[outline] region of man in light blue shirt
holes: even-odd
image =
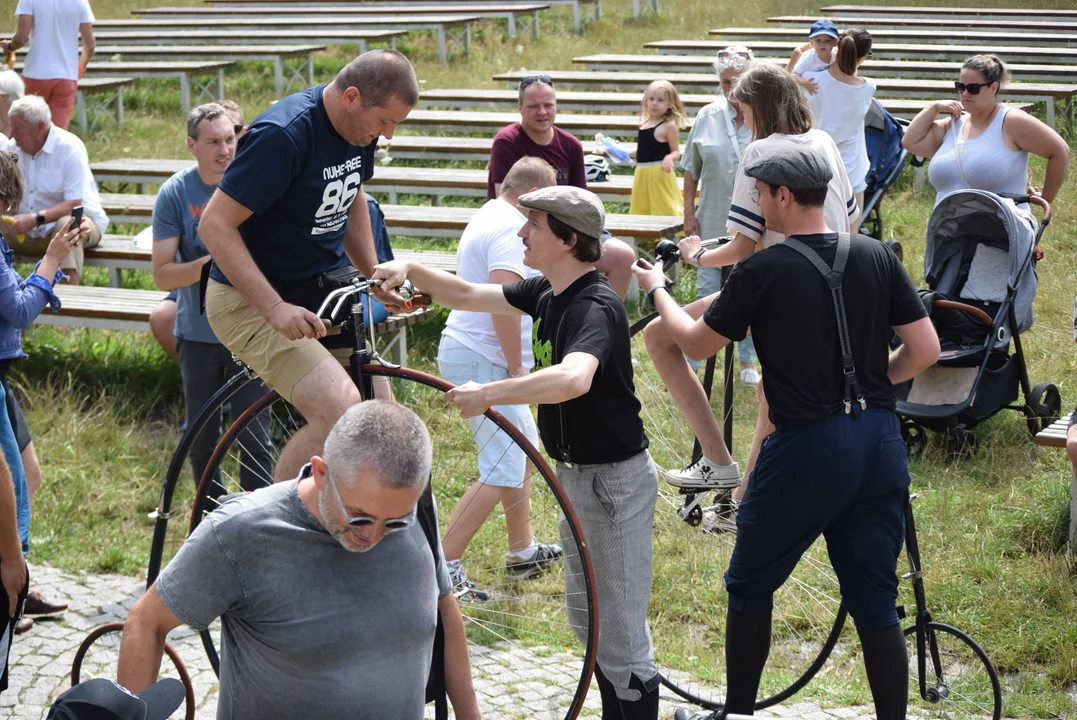
[[[174,331],[184,391],[186,417],[189,427],[199,410],[225,382],[240,370],[229,350],[218,341],[201,308],[199,288],[203,265],[211,259],[199,236],[198,227],[202,212],[235,155],[236,134],[233,120],[221,105],[210,103],[192,109],[187,120],[187,146],[196,159],[195,165],[172,176],[161,188],[156,198],[153,213],[153,278],[161,290],[178,290],[176,318]],[[264,414],[238,441],[245,452],[239,480],[245,490],[255,490],[272,479],[272,460],[269,453],[268,414]],[[221,418],[219,412],[195,438],[190,453],[196,484],[201,478],[221,432]],[[267,391],[262,382],[248,382],[232,398],[233,418],[240,414]]]

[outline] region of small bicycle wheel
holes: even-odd
[[[736,538],[735,511],[729,491],[700,493],[694,500],[661,479],[653,542],[656,571],[652,594],[663,601],[654,607],[650,619],[657,660],[666,688],[692,703],[708,709],[718,709],[724,701],[725,670],[724,631],[727,602],[723,578]],[[765,708],[789,698],[817,674],[841,638],[846,618],[836,577],[830,565],[824,541],[820,538],[804,555],[794,572],[774,597],[772,648],[761,681],[757,708]],[[644,346],[641,330],[656,317],[650,314],[631,327],[634,378],[651,453],[660,470],[684,468],[692,460],[695,440],[683,415],[660,378]],[[740,393],[733,410],[751,417],[752,422],[739,429],[738,442],[746,448],[758,409],[753,393]],[[722,413],[721,363],[719,362],[710,401],[717,417]],[[658,567],[682,569],[674,572],[657,571]]]
[[[77,685],[82,681],[98,678],[117,679],[119,654],[124,626],[124,622],[112,622],[97,627],[82,641],[74,656],[71,673],[71,685]],[[195,700],[193,686],[185,666],[175,649],[166,641],[158,678],[177,678],[183,683],[186,695],[181,709],[186,720],[195,720]]]
[[[229,380],[206,404],[189,423],[169,463],[162,486],[157,506],[149,517],[155,521],[147,574],[147,587],[153,583],[160,571],[176,553],[187,535],[188,527],[187,521],[197,488],[197,483],[188,464],[189,451],[196,438],[202,433],[217,432],[214,420],[235,394],[245,388],[247,384],[261,382],[243,371]],[[170,522],[174,516],[180,518],[178,522]]]
[[[920,684],[920,652],[916,625],[905,629],[910,661],[909,700],[910,714],[920,718],[935,718],[948,720],[975,719],[1000,720],[1002,712],[1002,692],[997,672],[983,649],[965,633],[953,627],[941,623],[929,622],[924,627],[923,688]]]
[[[528,717],[575,718],[579,714],[591,679],[597,640],[597,613],[592,568],[579,526],[552,470],[531,443],[496,412],[485,413],[478,435],[487,442],[504,441],[507,447],[501,457],[517,451],[529,461],[530,508],[527,514],[535,540],[563,545],[564,560],[531,579],[521,580],[506,568],[505,508],[497,506],[486,521],[471,527],[448,527],[453,506],[465,498],[465,492],[478,480],[478,450],[469,425],[443,396],[453,385],[441,379],[409,369],[367,365],[362,371],[377,382],[390,380],[395,401],[409,407],[424,420],[434,441],[431,484],[438,503],[443,540],[452,532],[474,533],[462,560],[473,586],[461,584],[454,588],[464,619],[480,706],[486,713],[502,713],[509,708]],[[296,412],[271,392],[237,418],[221,439],[200,484],[189,529],[193,531],[206,513],[219,505],[209,493],[210,479],[216,471],[226,493],[242,492],[238,480],[244,427],[257,413],[270,408],[281,431],[297,426]],[[219,630],[201,634],[216,671]],[[566,582],[575,590],[566,594]]]

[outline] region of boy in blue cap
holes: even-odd
[[[834,23],[828,19],[821,19],[812,24],[809,33],[809,42],[794,50],[786,69],[793,74],[798,84],[810,94],[815,94],[819,88],[814,80],[803,78],[805,73],[824,70],[831,65],[835,58],[834,50],[838,42],[840,35]]]

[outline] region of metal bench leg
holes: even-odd
[[[217,98],[219,100],[224,100],[224,72],[223,68],[218,70],[217,79],[217,87],[218,91]]]
[[[313,61],[314,53],[312,52],[307,55],[306,66],[308,83],[309,87],[314,85],[314,74]]]
[[[535,39],[539,39],[539,13],[537,10],[534,14],[533,19],[531,25],[532,34]]]
[[[87,122],[86,99],[84,91],[80,90],[77,92],[76,99],[77,119],[81,132],[85,135],[87,132]]]
[[[281,58],[278,54],[273,60],[274,74],[275,90],[278,95],[282,95],[284,91],[283,72],[283,63]]]
[[[443,63],[447,62],[447,60],[445,30],[443,27],[439,27],[436,31],[437,36],[438,54],[439,62]]]
[[[114,288],[123,288],[122,277],[122,272],[121,268],[111,267],[108,270],[110,286]]]
[[[575,32],[580,33],[582,28],[581,11],[580,3],[578,1],[573,4],[573,28]],[[639,1],[638,0],[634,0],[634,3]]]
[[[508,15],[507,20],[508,33],[509,37],[515,38],[517,35],[517,31],[515,14],[510,12]]]
[[[180,81],[181,107],[184,114],[188,113],[191,108],[190,85],[190,81],[187,73],[182,73],[179,75]]]
[[[1058,130],[1056,124],[1055,100],[1052,96],[1046,99],[1046,124],[1054,129]]]
[[[123,97],[124,91],[123,87],[119,87],[115,95],[116,105],[116,116],[118,124],[122,125],[124,121],[124,112]]]
[[[386,346],[389,356],[391,362],[402,367],[407,367],[407,327],[401,327],[392,338]]]

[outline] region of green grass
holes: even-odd
[[[1077,718],[1073,689],[1077,681],[1077,564],[1062,551],[1068,519],[1069,467],[1062,452],[1033,446],[1020,415],[1006,413],[976,428],[980,451],[966,463],[949,462],[937,437],[911,466],[928,596],[935,618],[966,630],[984,646],[1007,681],[1005,714],[1018,717]],[[179,372],[146,334],[34,327],[24,337],[31,359],[18,364],[14,375],[44,468],[45,482],[35,499],[32,560],[79,572],[144,573],[149,551],[152,511],[182,420]],[[709,27],[762,24],[768,15],[814,12],[815,2],[710,3],[662,0],[663,17],[631,21],[629,0],[606,0],[602,21],[575,35],[565,8],[542,15],[542,38],[506,38],[502,23],[484,22],[477,29],[471,54],[439,65],[432,36],[419,34],[398,45],[414,60],[423,88],[498,87],[489,77],[510,69],[568,69],[574,56],[602,52],[638,52],[646,40],[702,37]],[[720,683],[723,624],[722,546],[670,517],[667,506],[656,523],[655,582],[651,616],[660,660],[676,667],[689,668],[704,681]],[[1077,271],[1076,193],[1066,187],[1054,205],[1055,219],[1044,237],[1035,326],[1024,339],[1032,383],[1048,380],[1059,384],[1065,409],[1077,402],[1070,314]],[[186,157],[176,83],[141,80],[126,96],[126,124],[105,126],[86,142],[92,160],[126,157]],[[885,233],[905,246],[905,264],[917,283],[922,283],[924,232],[934,195],[913,190],[909,171],[883,202]],[[802,694],[827,704],[869,701],[854,643],[843,641],[840,653]],[[269,65],[245,62],[226,76],[226,92],[244,107],[250,120],[275,99]],[[442,319],[413,328],[409,346],[413,366],[436,372],[434,357]],[[735,456],[743,461],[756,407],[750,394],[737,387],[735,403]],[[333,46],[316,57],[316,80],[327,81],[355,50]],[[672,416],[648,426],[653,438],[668,438],[669,447],[684,446],[684,424]],[[93,5],[98,17],[122,17],[147,3],[133,0],[100,0]],[[442,499],[443,517],[468,483],[462,476],[446,487]],[[453,248],[452,241],[393,239],[401,247]],[[153,287],[147,273],[126,272],[128,287]],[[90,269],[86,281],[106,285],[105,271]],[[682,300],[690,294],[691,272],[686,272],[680,290]],[[0,16],[10,18],[15,2],[3,0]],[[1036,3],[1037,7],[1068,7],[1066,0]],[[1032,177],[1042,179],[1043,163],[1036,161]],[[651,407],[665,400],[656,394],[644,401]],[[1012,2],[993,0],[982,5],[1014,6]]]

